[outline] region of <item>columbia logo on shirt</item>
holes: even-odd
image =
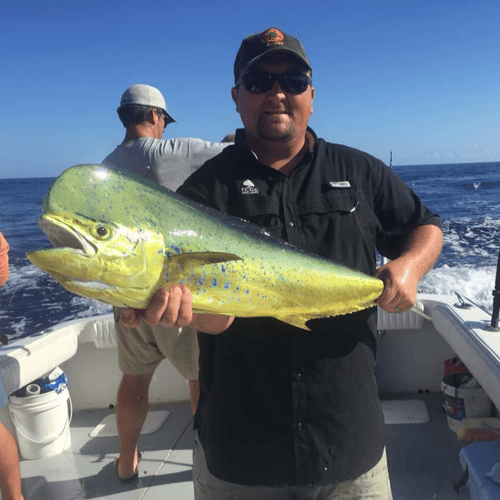
[[[254,183],[250,180],[246,179],[243,183],[243,187],[241,189],[241,193],[245,195],[252,194],[258,194],[259,192],[258,188],[255,187]]]

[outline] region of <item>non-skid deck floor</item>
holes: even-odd
[[[90,438],[89,434],[110,410],[79,411],[74,414],[71,425],[72,444],[71,449],[59,455],[41,460],[21,460],[23,492],[28,500],[72,500],[76,499],[139,500],[193,500],[192,469],[192,420],[189,402],[155,405],[151,408],[168,410],[170,415],[160,430],[152,434],[141,436],[140,443],[142,458],[139,468],[139,480],[130,484],[122,484],[117,477],[114,462],[119,450],[117,437]],[[460,477],[462,472],[458,457],[462,445],[447,426],[445,416],[440,406],[440,394],[418,396],[428,404],[432,420],[424,424],[402,424],[386,425],[387,451],[394,500],[464,500],[469,498],[467,488],[463,487],[458,495],[451,484]]]
[[[460,448],[466,444],[458,441],[454,432],[449,429],[444,412],[441,406],[441,394],[436,394],[422,395],[400,395],[401,399],[411,398],[424,400],[427,405],[431,416],[431,421],[423,424],[385,425],[389,474],[394,500],[465,500],[470,498],[467,487],[463,486],[458,494],[454,490],[453,483],[461,478],[462,470],[459,460]]]
[[[155,433],[141,436],[140,443],[142,459],[139,465],[139,478],[135,483],[123,484],[116,475],[115,460],[119,452],[118,437],[90,438],[89,434],[110,411],[104,410],[78,411],[74,414],[71,423],[72,448],[56,456],[40,460],[22,460],[21,466],[23,493],[30,500],[65,500],[82,499],[135,500],[193,499],[192,474],[192,418],[189,402],[155,405],[150,408],[167,410],[171,413],[163,426]]]

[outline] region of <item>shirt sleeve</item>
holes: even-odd
[[[193,173],[177,190],[178,193],[194,201],[213,208],[216,208],[213,202],[211,194],[211,190],[212,182],[209,186],[208,169],[204,167]]]
[[[187,177],[198,169],[208,160],[219,154],[229,144],[223,143],[214,143],[194,138],[178,138],[160,141],[156,140],[146,144],[146,151],[157,183],[173,190],[177,189]]]
[[[9,276],[9,263],[8,256],[9,246],[1,232],[0,235],[0,286],[2,286],[7,280]]]
[[[188,159],[188,161],[193,169],[197,169],[207,161],[222,152],[224,148],[230,144],[228,143],[216,143],[194,138],[184,139],[180,138],[176,142],[177,147],[181,149]]]
[[[220,168],[221,164],[232,165],[231,158],[227,158],[231,153],[234,148],[229,148],[220,155],[204,163],[203,166],[191,174],[179,188],[176,192],[192,200],[220,211],[227,212],[227,204],[223,201],[227,199],[227,189],[225,183],[220,181],[224,176],[224,171]]]
[[[424,205],[414,191],[391,170],[386,166],[382,169],[380,186],[376,189],[375,202],[375,211],[382,227],[382,233],[378,236],[377,248],[380,253],[390,259],[395,259],[400,255],[408,235],[418,226],[430,224],[441,227],[440,218],[438,214]]]

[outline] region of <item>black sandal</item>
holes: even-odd
[[[115,458],[115,463],[117,475],[120,481],[124,483],[129,483],[134,481],[138,479],[139,473],[138,469],[138,465],[142,457],[142,453],[138,450],[138,463],[135,471],[133,475],[125,478],[121,477],[119,471],[119,457]]]

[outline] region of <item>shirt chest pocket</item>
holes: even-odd
[[[319,214],[323,214],[335,212],[342,214],[347,214],[355,212],[359,204],[359,198],[354,187],[343,187],[341,188],[325,188],[325,191],[321,193],[314,198],[300,201],[297,206],[298,215],[305,215],[314,213]]]
[[[258,194],[251,196],[241,196],[235,199],[228,199],[228,213],[250,221],[257,220],[267,216],[274,216],[278,217],[281,211],[279,201],[277,198]]]

